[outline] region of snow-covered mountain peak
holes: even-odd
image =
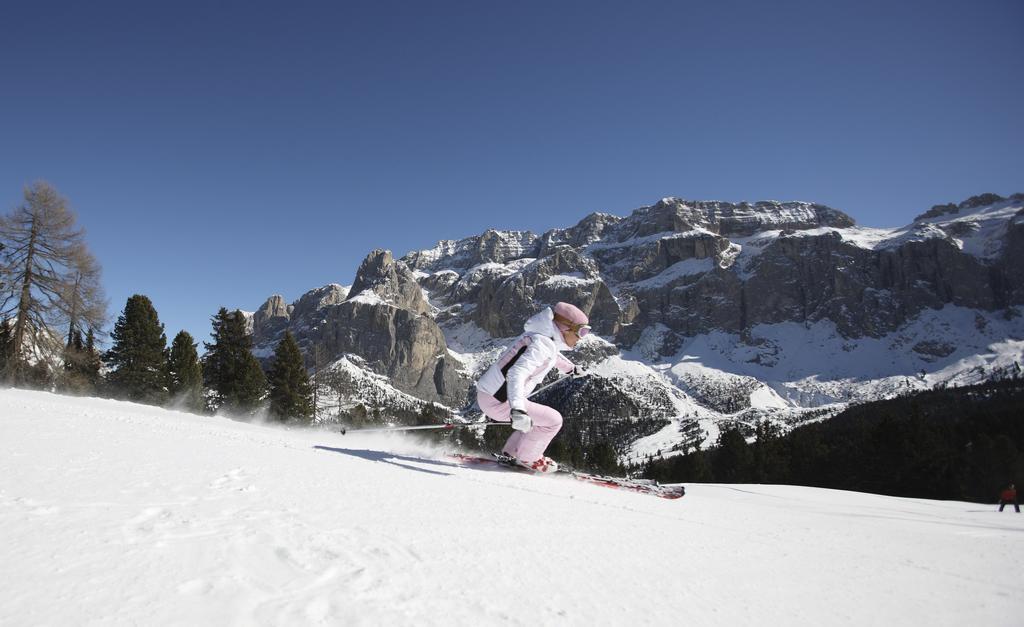
[[[930,210],[917,216],[914,221],[945,222],[972,214],[983,214],[997,212],[1008,206],[1024,206],[1024,193],[1016,193],[1007,198],[991,193],[984,193],[969,198],[959,203],[950,203],[933,206]]]
[[[540,236],[528,231],[506,231],[490,229],[480,235],[456,240],[441,240],[433,248],[409,252],[401,260],[411,269],[431,273],[452,270],[462,272],[485,263],[504,263],[526,257],[542,257],[558,246],[582,247],[599,243],[605,245],[643,243],[653,237],[689,232],[712,234],[724,237],[744,237],[768,230],[805,230],[823,227],[845,228],[855,226],[852,218],[840,211],[816,203],[767,201],[731,203],[719,201],[693,201],[667,196],[653,205],[638,208],[625,218],[606,213],[591,213],[571,227],[551,229]]]
[[[1000,257],[1011,227],[1016,224],[1017,217],[1024,211],[1024,194],[1015,194],[1007,199],[994,194],[981,194],[970,198],[958,204],[937,205],[927,212],[918,216],[913,223],[901,228],[868,230],[861,234],[851,232],[850,240],[868,248],[879,250],[894,249],[909,243],[931,240],[941,240],[969,255],[985,262],[991,262]]]
[[[343,302],[349,295],[352,286],[346,286],[336,283],[330,283],[324,286],[311,290],[300,297],[293,305],[292,315],[297,317],[306,315],[310,312]]]
[[[822,226],[845,227],[853,226],[854,222],[849,216],[837,210],[816,203],[766,201],[733,203],[718,201],[694,201],[673,197],[667,197],[650,206],[639,208],[612,228],[603,240],[622,243],[651,236],[660,233],[674,233],[701,229],[725,237],[746,237],[765,230],[797,230],[817,228]]]
[[[430,249],[409,252],[401,259],[410,269],[431,272],[446,270],[463,271],[484,263],[502,263],[526,256],[535,249],[538,236],[530,231],[505,231],[490,229],[482,234],[457,240],[442,240]]]
[[[832,224],[799,230],[785,229],[767,229],[745,238],[731,238],[733,242],[743,246],[754,245],[762,248],[779,237],[809,237],[836,236],[844,242],[858,248],[874,251],[894,251],[909,244],[926,242],[930,240],[941,241],[977,259],[988,262],[999,257],[1009,228],[1016,223],[1018,214],[1024,213],[1024,195],[1019,194],[1006,198],[984,193],[958,204],[940,205],[916,218],[912,224],[896,228],[875,228],[850,225]]]

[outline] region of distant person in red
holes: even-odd
[[[1003,511],[1004,506],[1012,503],[1017,513],[1021,513],[1017,499],[1017,493],[1014,484],[1010,483],[1008,487],[1001,492],[1000,499],[1000,503],[999,512]]]

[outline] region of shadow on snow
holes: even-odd
[[[431,465],[446,468],[457,468],[462,466],[455,462],[419,457],[415,457],[397,454],[390,452],[371,450],[338,448],[316,445],[314,449],[346,455],[370,461],[388,463],[406,469],[434,475],[451,476],[451,473],[417,467],[409,464],[410,463]]]

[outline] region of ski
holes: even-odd
[[[613,477],[582,472],[560,466],[552,475],[570,477],[576,480],[598,486],[656,496],[660,498],[671,499],[681,498],[685,493],[685,488],[678,484],[664,485],[651,480]],[[536,472],[515,463],[514,459],[508,456],[497,454],[487,457],[458,453],[448,453],[448,457],[468,465],[493,466],[518,472],[540,475],[546,474]]]

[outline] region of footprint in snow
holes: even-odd
[[[210,482],[209,486],[211,489],[250,492],[258,490],[254,484],[246,484],[246,480],[250,474],[243,468],[239,467],[230,471]]]
[[[134,539],[139,536],[152,534],[161,523],[172,516],[170,512],[160,507],[150,507],[145,509],[137,515],[124,523],[123,527],[123,531],[130,539]]]
[[[197,596],[208,595],[213,589],[213,585],[208,581],[200,578],[185,582],[177,586],[177,590],[180,594]]]

